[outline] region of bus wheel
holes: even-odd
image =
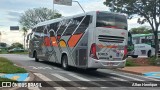
[[[151,57],[151,51],[148,51],[147,56],[150,57]]]
[[[138,55],[133,55],[130,57],[134,58],[138,58]]]
[[[35,57],[35,61],[38,62],[39,62],[39,60],[37,56],[37,53],[36,52],[34,53]]]
[[[68,59],[66,55],[65,54],[62,58],[62,65],[63,69],[68,70],[69,68],[68,63]]]

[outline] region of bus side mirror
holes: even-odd
[[[26,42],[27,44],[30,38],[31,33],[30,32],[27,36]]]

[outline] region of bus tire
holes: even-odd
[[[151,50],[149,50],[147,54],[148,57],[151,57]]]
[[[62,64],[61,62],[63,69],[68,70],[69,70],[68,62],[68,58],[67,55],[63,55],[62,58]]]
[[[38,62],[39,62],[39,60],[37,56],[37,54],[38,53],[34,52],[35,61]]]
[[[130,57],[134,58],[138,58],[138,55],[133,55]]]

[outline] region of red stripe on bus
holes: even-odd
[[[50,41],[49,37],[45,37],[44,40],[45,41],[44,44],[46,46],[52,46],[50,45]]]

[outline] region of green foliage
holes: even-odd
[[[5,58],[0,57],[0,73],[8,73],[6,74],[11,73],[9,74],[14,73],[26,73],[27,71],[23,68],[18,67],[13,64],[12,62]]]
[[[9,48],[9,49],[18,48],[23,48],[23,45],[21,43],[15,42],[17,43],[13,43]]]
[[[128,45],[127,50],[129,52],[134,50],[134,45]]]
[[[24,44],[24,50],[25,48],[25,44],[26,46],[25,41],[26,43],[25,38],[26,36],[28,31],[26,27],[22,27],[22,29],[21,29],[23,32],[24,39],[23,42],[24,40],[23,46]]]
[[[131,60],[126,60],[126,66],[136,66],[138,65]]]
[[[57,12],[59,11],[54,10],[54,11],[50,9],[46,8],[33,8],[35,9],[30,9],[26,11],[25,12],[20,18],[19,22],[22,26],[27,28],[27,30],[32,28],[32,27],[40,22],[41,22],[52,19],[61,17],[62,15]]]
[[[142,27],[134,28],[133,28],[129,31],[133,34],[147,34],[152,33],[152,29],[151,31],[150,29],[143,26]]]
[[[1,42],[0,45],[0,46],[4,48],[8,45],[5,43]]]
[[[159,9],[160,4],[159,0],[107,0],[103,3],[107,6],[111,7],[110,9],[114,12],[119,12],[128,14],[131,17],[129,18],[134,17],[132,16],[136,14],[142,17],[144,17],[143,22],[147,21],[147,18],[151,18],[150,19],[157,16],[158,17],[159,17],[160,7]]]
[[[150,65],[160,65],[160,58],[155,59],[157,58],[155,56],[151,56],[153,57],[148,58]]]

